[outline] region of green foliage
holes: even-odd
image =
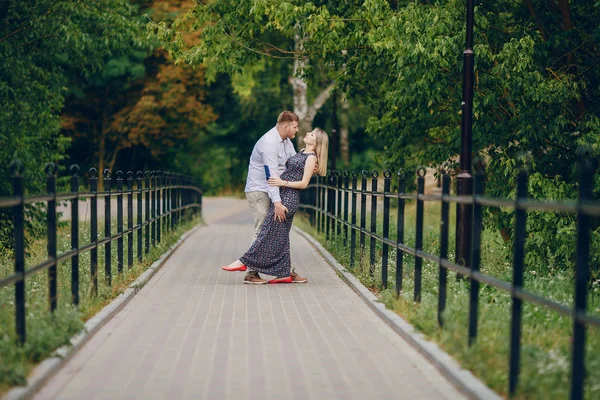
[[[393,170],[403,167],[413,171],[418,165],[437,166],[447,162],[454,168],[460,149],[463,50],[465,46],[465,2],[459,0],[424,2],[391,2],[384,0],[370,0],[355,4],[344,2],[248,1],[203,1],[185,18],[172,24],[150,24],[151,35],[162,41],[176,59],[193,64],[205,63],[212,72],[242,73],[248,65],[255,65],[266,56],[312,60],[299,74],[309,80],[322,76],[335,77],[336,83],[368,118],[367,129],[373,139],[382,143],[383,151],[378,163]],[[525,163],[532,173],[531,197],[559,200],[576,197],[577,163],[582,158],[600,158],[600,70],[595,67],[600,55],[600,31],[595,21],[600,20],[600,8],[585,2],[571,3],[561,9],[552,2],[531,2],[532,13],[523,2],[503,1],[479,3],[475,11],[475,57],[473,150],[487,162],[487,193],[504,198],[514,192],[514,177]],[[574,221],[569,216],[531,213],[529,221],[528,262],[545,264],[552,268],[570,268],[573,264]],[[510,239],[510,217],[501,211],[488,215],[487,223],[506,232],[505,241]],[[188,47],[183,39],[187,24],[201,32],[202,42]],[[294,36],[304,38],[302,51],[292,47]],[[594,191],[596,198],[600,197],[600,186],[596,185]],[[598,269],[598,259],[594,256],[591,264]],[[599,245],[595,234],[593,248]]]
[[[64,159],[70,139],[60,135],[59,115],[63,107],[69,82],[89,79],[95,72],[103,68],[109,55],[116,55],[139,42],[140,23],[131,18],[135,10],[127,0],[110,0],[99,2],[90,2],[79,0],[42,0],[35,3],[13,0],[0,3],[0,57],[3,61],[0,65],[0,197],[12,194],[9,164],[15,159],[20,159],[24,166],[25,185],[28,192],[38,194],[45,189],[44,164],[51,161],[58,162]],[[0,215],[0,241],[10,241],[12,228],[7,211],[3,210]],[[38,219],[39,212],[30,212],[27,222],[31,229]]]
[[[117,54],[139,40],[137,35],[140,25],[131,17],[135,9],[125,0],[109,0],[100,2],[39,0],[33,5],[28,2],[12,0],[1,3],[2,32],[0,36],[0,55],[3,61],[0,68],[0,194],[5,195],[10,191],[8,165],[12,159],[19,158],[24,163],[28,188],[40,190],[43,180],[43,163],[50,161],[61,161],[69,141],[59,135],[59,114],[63,106],[67,83],[73,79],[85,79],[104,66],[108,54]]]

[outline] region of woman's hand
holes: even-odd
[[[275,176],[273,176],[269,178],[268,183],[271,186],[283,186],[285,185],[285,181],[280,178],[281,177]]]

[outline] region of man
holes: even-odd
[[[285,165],[288,159],[296,154],[292,141],[298,131],[299,117],[291,111],[283,111],[278,117],[276,126],[263,135],[254,146],[250,159],[246,186],[245,191],[248,202],[253,214],[254,224],[254,232],[253,241],[257,238],[272,203],[274,204],[275,220],[282,221],[286,219],[287,208],[282,204],[279,192],[279,187],[272,187],[268,185],[264,165],[268,166],[270,173],[280,175],[285,171]],[[244,284],[263,284],[268,282],[261,278],[257,271],[248,271],[244,279]],[[246,271],[246,266],[237,261],[222,268],[227,271]],[[304,283],[308,280],[301,277],[292,270],[291,274],[293,283]]]

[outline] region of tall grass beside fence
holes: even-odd
[[[28,276],[25,283],[26,297],[27,340],[23,345],[19,344],[15,329],[14,285],[0,289],[0,395],[12,386],[25,384],[27,376],[34,365],[50,355],[55,349],[67,343],[72,336],[81,331],[85,322],[121,293],[155,261],[171,247],[180,238],[182,234],[201,222],[201,217],[197,216],[191,220],[180,225],[173,231],[164,230],[160,243],[150,247],[149,253],[144,253],[141,264],[137,259],[137,234],[133,235],[134,262],[131,268],[127,268],[127,256],[121,275],[117,270],[118,256],[116,242],[112,245],[110,254],[112,261],[112,286],[107,285],[104,269],[105,255],[103,246],[98,247],[98,293],[93,297],[90,272],[90,252],[81,253],[79,263],[80,307],[73,307],[71,300],[71,261],[66,261],[58,263],[57,272],[58,307],[51,314],[48,299],[48,275],[45,270]],[[33,238],[28,243],[26,264],[28,268],[47,259],[47,239]],[[70,222],[64,222],[59,229],[57,238],[58,254],[71,249]],[[8,276],[14,271],[14,258],[11,251],[5,250],[0,253],[0,277]],[[79,222],[80,246],[90,243],[90,229],[89,222]],[[99,224],[98,238],[104,237],[103,224]],[[116,220],[110,230],[114,234],[117,230]],[[128,236],[124,235],[124,247],[126,253]]]
[[[296,218],[296,224],[314,237],[350,272],[379,297],[380,301],[400,315],[428,338],[436,342],[447,352],[499,394],[507,397],[510,333],[511,303],[510,294],[481,283],[479,310],[479,332],[475,343],[468,347],[469,280],[456,279],[454,273],[449,272],[446,309],[443,315],[444,325],[441,329],[437,320],[439,264],[423,260],[421,303],[413,302],[414,276],[414,258],[404,254],[403,285],[399,298],[395,296],[396,250],[390,248],[387,290],[381,281],[381,265],[382,243],[376,242],[376,263],[374,273],[370,274],[369,241],[367,237],[366,248],[361,251],[358,242],[354,268],[350,268],[350,241],[344,246],[343,233],[327,241],[324,235],[311,226],[307,218]],[[517,399],[564,399],[569,397],[570,359],[573,324],[570,318],[561,316],[553,311],[524,302],[521,366]],[[527,265],[524,288],[568,306],[573,305],[574,272],[566,269],[548,269],[546,265]],[[510,245],[504,242],[498,231],[483,230],[481,271],[508,282],[512,281],[512,253]],[[589,328],[586,345],[586,370],[585,399],[600,398],[600,331]],[[440,204],[424,203],[423,251],[439,255]],[[405,243],[414,248],[416,211],[414,202],[407,202],[405,214]],[[591,285],[588,306],[590,314],[600,315],[600,289],[597,281]],[[450,228],[449,260],[454,258],[454,223]],[[390,215],[390,238],[395,240],[396,209]],[[381,235],[382,215],[378,214],[378,234]],[[370,226],[368,211],[366,227]]]

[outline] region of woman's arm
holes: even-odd
[[[305,167],[302,180],[300,181],[285,181],[278,177],[271,177],[268,182],[270,186],[290,187],[296,189],[303,189],[307,187],[314,172],[317,161],[317,157],[312,155],[307,158],[305,163]]]

